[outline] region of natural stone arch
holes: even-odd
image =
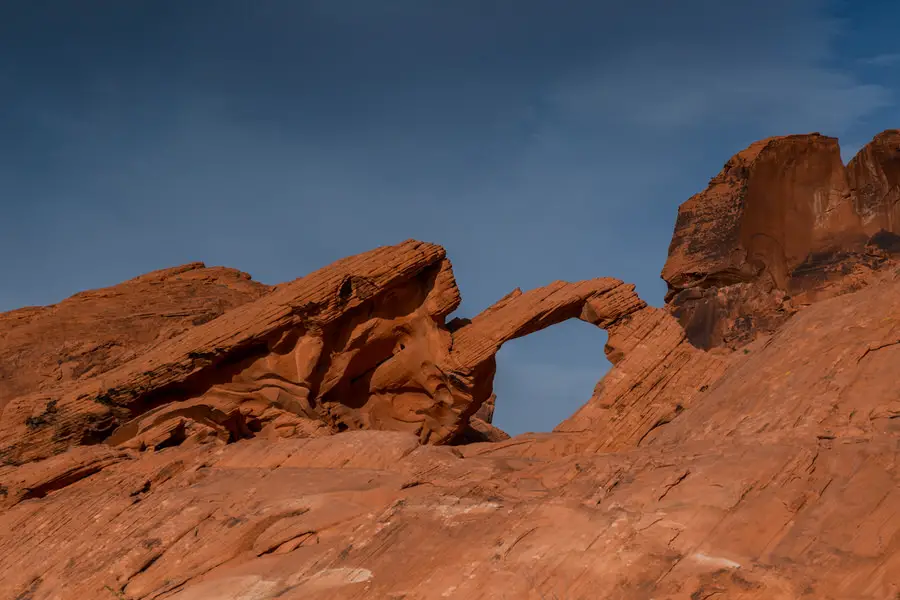
[[[495,399],[491,424],[512,436],[548,433],[582,407],[591,397],[597,383],[613,366],[604,353],[608,338],[607,331],[579,319],[571,319],[504,344],[496,355],[497,370],[494,376],[493,387]]]
[[[493,376],[496,370],[496,354],[504,343],[530,334],[567,320],[577,318],[604,329],[625,316],[644,307],[645,303],[634,293],[634,287],[612,278],[602,278],[573,283],[559,281],[524,293],[518,288],[481,313],[453,334],[453,359],[458,365],[457,369],[471,375],[477,384],[473,392],[473,401],[479,406],[493,393]]]
[[[460,294],[442,247],[411,241],[338,261],[206,323],[99,377],[71,386],[14,399],[5,409],[0,424],[1,453],[11,462],[43,458],[72,445],[101,443],[141,449],[185,443],[226,442],[250,436],[319,436],[351,429],[384,429],[416,433],[421,443],[442,444],[456,442],[469,430],[486,424],[475,415],[491,402],[497,352],[504,343],[572,318],[609,330],[608,357],[615,364],[642,332],[652,351],[636,353],[657,358],[659,348],[682,342],[685,333],[668,315],[647,331],[633,326],[635,315],[657,314],[635,295],[633,286],[608,278],[569,283],[559,281],[524,293],[517,289],[471,320],[444,320],[460,304]],[[668,382],[653,386],[653,409],[648,412],[633,392],[654,368],[671,380],[666,361],[626,360],[605,377],[589,405],[560,427],[607,428],[611,438],[633,439],[636,431],[654,427],[642,422],[668,404],[658,399]],[[610,422],[623,424],[622,407],[642,416],[634,431],[622,432],[592,415],[592,406],[607,406],[618,405]],[[624,378],[631,383],[609,385]]]

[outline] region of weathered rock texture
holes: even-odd
[[[799,135],[762,142],[734,158],[709,189],[683,206],[666,273],[673,288],[669,308],[650,308],[619,280],[599,279],[513,292],[474,318],[445,320],[461,301],[450,264],[440,246],[412,241],[349,258],[269,290],[236,272],[189,265],[69,299],[58,306],[0,314],[0,354],[20,360],[0,381],[0,600],[109,600],[520,599],[794,600],[895,599],[900,597],[900,401],[896,366],[900,357],[900,270],[891,267],[894,183],[892,132],[878,137],[844,171],[833,139]],[[503,343],[574,317],[608,330],[607,356],[613,365],[584,406],[552,432],[510,437],[491,424],[495,402],[515,402],[492,393],[497,352]],[[72,340],[87,340],[89,347],[64,370]],[[738,352],[697,348],[741,344]]]
[[[726,358],[726,372],[641,442],[598,453],[594,431],[525,435],[502,442],[453,447],[424,445],[411,433],[360,431],[319,438],[247,439],[228,445],[182,445],[151,453],[97,446],[75,448],[51,458],[1,470],[7,508],[0,515],[0,598],[150,598],[192,600],[371,598],[460,599],[632,598],[685,599],[711,597],[764,600],[894,598],[900,591],[900,396],[895,384],[900,348],[900,280],[892,271],[863,290],[811,305],[775,333]],[[677,327],[663,311],[639,309],[618,326],[646,330]],[[646,336],[635,335],[611,353],[619,370],[633,354],[655,349]],[[685,381],[672,376],[654,384],[680,399]],[[691,354],[688,363],[709,355],[684,347],[675,335],[666,347]],[[656,360],[646,362],[650,386]]]
[[[212,320],[228,310],[264,295],[269,288],[251,280],[249,275],[232,269],[206,268],[201,262],[150,273],[113,287],[80,293],[56,305],[44,307],[30,307],[0,314],[0,410],[13,397],[96,376],[144,354],[150,347],[180,334],[192,327]]]
[[[870,236],[882,230],[896,233],[900,227],[900,164],[900,130],[888,130],[878,135],[853,158],[847,166],[848,181],[854,196],[856,213],[859,215],[863,231]]]
[[[444,320],[461,302],[450,264],[439,246],[412,241],[349,258],[271,291],[241,279],[258,297],[240,297],[248,302],[211,321],[180,325],[157,344],[129,346],[130,339],[119,331],[103,332],[105,325],[91,312],[84,317],[75,298],[60,304],[79,320],[95,319],[95,338],[115,340],[132,360],[102,361],[94,376],[58,380],[56,387],[36,386],[39,391],[15,396],[16,387],[11,385],[0,423],[0,457],[10,465],[51,457],[73,446],[103,444],[122,449],[158,449],[181,444],[227,443],[251,437],[313,437],[347,430],[375,429],[411,432],[423,442],[436,444],[502,440],[508,436],[491,425],[495,355],[503,343],[574,317],[611,330],[626,346],[632,329],[621,324],[646,307],[629,286],[611,278],[572,283],[559,282],[528,292],[515,291],[471,320]],[[179,272],[204,273],[182,269],[139,279],[99,293],[99,298],[114,298],[125,311],[142,297],[146,281],[165,283],[168,276]],[[627,432],[609,431],[612,437],[643,435],[670,405],[628,423]],[[621,389],[600,401],[633,403],[648,392]],[[41,342],[51,358],[64,352],[65,343],[57,336]],[[617,380],[637,382],[645,373],[628,363],[626,374],[616,373]],[[652,329],[638,334],[668,340],[673,332]],[[43,373],[23,371],[18,380],[35,381]],[[54,320],[51,312],[36,324],[49,327]],[[166,296],[171,304],[183,300],[175,294]],[[175,314],[190,313],[182,306]]]
[[[658,428],[672,421],[699,397],[721,376],[726,364],[723,359],[698,350],[687,339],[684,331],[672,316],[662,309],[647,307],[632,313],[609,328],[606,355],[614,367],[598,384],[590,401],[572,416],[557,427],[555,431],[591,433],[591,450],[615,450],[640,445],[654,436]]]
[[[446,438],[455,432],[462,411],[468,407],[465,397],[459,402],[450,392],[446,376],[436,364],[449,347],[448,332],[439,327],[446,315],[458,306],[459,297],[441,247],[413,242],[346,259],[279,288],[214,320],[191,329],[98,376],[55,389],[15,398],[6,405],[0,425],[2,451],[8,463],[50,456],[73,445],[105,442],[119,447],[156,448],[179,443],[202,443],[208,440],[232,441],[255,435],[306,435],[383,424],[401,428],[405,425],[427,437],[433,432]],[[384,402],[368,402],[369,396],[386,397]]]
[[[663,276],[669,286],[667,302],[695,345],[704,349],[720,346],[738,347],[751,341],[760,332],[772,332],[802,305],[860,288],[872,273],[900,251],[900,222],[895,219],[900,191],[900,131],[881,133],[844,168],[837,140],[817,134],[788,136],[759,141],[730,159],[706,189],[681,205]]]

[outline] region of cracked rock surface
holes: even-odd
[[[897,599],[900,592],[900,280],[887,233],[895,184],[893,133],[878,136],[847,168],[834,161],[836,142],[818,135],[762,141],[729,162],[720,186],[746,180],[759,191],[756,207],[734,204],[730,189],[694,197],[682,211],[666,271],[678,289],[664,309],[647,306],[629,285],[609,277],[514,291],[472,319],[450,318],[461,302],[451,265],[441,246],[412,240],[344,259],[291,282],[269,288],[236,271],[193,264],[157,272],[102,290],[82,293],[51,307],[25,308],[0,317],[0,600],[63,600],[504,599]],[[516,402],[493,393],[496,354],[504,343],[569,319],[581,319],[609,332],[605,353],[612,366],[580,409],[550,432],[509,436],[491,423],[495,404]],[[810,235],[790,238],[794,263],[823,243],[849,261],[868,255],[875,266],[830,272],[796,297],[797,269],[743,267],[751,237],[727,237],[751,226],[777,239],[784,205],[813,214],[827,200],[829,219],[814,219]],[[788,311],[766,321],[750,298],[777,296]],[[832,190],[846,184],[851,194],[816,194],[825,179]],[[706,232],[715,231],[728,247],[713,248]],[[698,343],[696,317],[711,334]],[[720,308],[703,314],[703,298]]]

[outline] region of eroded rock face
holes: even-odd
[[[721,376],[727,363],[722,359],[697,349],[687,340],[684,330],[665,309],[645,307],[628,315],[610,327],[606,355],[614,367],[597,385],[591,399],[571,417],[556,427],[555,431],[569,433],[589,433],[591,438],[589,448],[594,451],[609,451],[638,446],[652,439],[660,427],[671,422],[708,390],[709,386]]]
[[[854,195],[856,211],[860,218],[863,230],[870,236],[882,231],[896,233],[900,232],[900,176],[900,130],[887,130],[878,135],[857,154],[847,165],[848,181]]]
[[[460,301],[450,265],[441,247],[412,241],[349,258],[271,291],[256,286],[223,314],[142,346],[121,332],[125,353],[108,363],[100,354],[96,371],[48,385],[43,365],[3,382],[38,382],[23,394],[9,384],[0,423],[0,598],[55,600],[114,597],[133,600],[450,599],[552,598],[797,600],[889,599],[900,596],[900,405],[895,376],[900,343],[900,271],[891,268],[893,237],[880,229],[871,237],[863,224],[863,246],[843,252],[881,262],[826,282],[825,296],[773,327],[737,352],[701,351],[670,310],[647,307],[629,286],[613,278],[554,284],[526,292],[516,290],[473,319],[446,319]],[[494,404],[493,379],[497,349],[505,342],[574,317],[608,330],[607,356],[613,365],[584,407],[550,433],[509,437],[491,425]],[[776,281],[763,252],[757,279],[737,281],[686,277],[687,288],[731,294],[740,315],[763,274]],[[856,239],[851,228],[838,235],[810,235],[811,247]],[[812,140],[809,153],[830,152],[828,140]],[[829,172],[817,158],[800,172]],[[130,306],[115,287],[103,292]]]
[[[837,140],[817,134],[778,137],[758,142],[731,158],[706,189],[681,205],[667,260],[662,275],[669,285],[667,304],[686,330],[690,341],[699,348],[739,347],[753,340],[758,332],[772,332],[802,305],[857,289],[897,253],[898,239],[894,215],[898,193],[898,132],[880,134],[844,168]]]
[[[249,275],[233,269],[205,267],[201,262],[149,273],[113,287],[83,292],[55,305],[43,307],[29,307],[0,314],[0,410],[13,397],[100,375],[143,354],[154,345],[177,336],[191,328],[213,320],[227,311],[265,295],[270,288],[252,280]]]
[[[645,306],[630,286],[611,278],[572,283],[559,282],[524,293],[516,290],[471,320],[444,321],[461,301],[450,264],[440,246],[411,241],[343,260],[300,279],[269,291],[251,282],[259,296],[209,322],[195,322],[193,327],[151,346],[128,347],[128,337],[117,342],[138,356],[106,366],[93,377],[63,381],[58,386],[12,397],[4,407],[0,430],[0,455],[7,464],[21,464],[55,455],[73,446],[103,444],[119,449],[160,450],[169,446],[232,442],[253,437],[313,437],[360,429],[404,431],[417,436],[422,443],[450,444],[505,440],[508,436],[491,425],[495,355],[505,342],[574,317],[611,330]],[[100,293],[101,298],[113,297],[125,307],[134,282]],[[652,427],[652,423],[632,427],[625,437]],[[166,282],[166,276],[156,275],[134,281]],[[643,376],[637,371],[620,379]]]
[[[640,307],[611,323],[608,355],[616,365],[592,402],[604,404],[574,418],[588,426],[458,447],[422,445],[415,434],[360,430],[319,438],[254,438],[227,445],[183,445],[145,453],[99,446],[78,447],[48,459],[0,469],[4,512],[0,512],[0,598],[69,599],[114,597],[186,600],[393,598],[441,599],[652,598],[671,600],[711,597],[763,600],[890,599],[900,593],[900,436],[896,365],[900,351],[900,280],[891,270],[862,290],[813,304],[774,334],[726,357],[713,357],[687,344],[674,319],[663,310]],[[637,442],[609,451],[604,440],[615,427],[629,428],[677,399],[684,407]],[[602,401],[618,386],[631,387],[611,375],[628,364],[638,386],[628,402]],[[633,409],[638,418],[602,425]],[[684,401],[686,392],[704,381],[705,390]],[[705,371],[721,367],[721,377]]]
[[[49,456],[73,445],[105,442],[119,447],[152,448],[211,440],[232,441],[253,435],[310,435],[364,427],[407,428],[423,435],[445,438],[455,434],[468,415],[460,415],[470,404],[462,386],[447,386],[448,376],[439,366],[449,347],[449,332],[442,328],[443,318],[459,304],[459,294],[441,247],[411,242],[345,259],[291,283],[157,345],[134,359],[94,378],[12,399],[4,408],[2,453],[7,461],[19,462]]]

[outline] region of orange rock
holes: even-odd
[[[772,332],[801,305],[857,289],[895,253],[900,253],[900,224],[893,215],[899,177],[897,143],[900,133],[893,131],[880,134],[844,168],[836,139],[815,134],[778,137],[757,142],[731,158],[706,189],[681,205],[663,276],[669,287],[666,299],[694,346],[705,349],[721,346],[737,348],[753,340],[758,333]]]
[[[52,306],[26,308],[0,314],[0,411],[12,397],[100,375],[145,353],[153,346],[178,335],[191,328],[212,320],[229,310],[267,294],[268,287],[251,280],[247,274],[231,269],[206,267],[200,262],[146,274],[113,287],[83,292]]]
[[[212,321],[194,327],[97,376],[13,398],[4,408],[0,429],[0,455],[11,465],[50,456],[74,445],[102,443],[124,449],[157,449],[183,444],[227,443],[250,437],[312,437],[353,429],[382,429],[412,432],[425,444],[507,439],[483,417],[472,418],[492,396],[496,354],[503,343],[573,317],[607,328],[644,306],[631,287],[611,278],[572,283],[559,282],[524,293],[517,290],[470,321],[444,324],[445,318],[461,301],[451,268],[441,247],[411,241],[346,259],[278,288]],[[122,297],[131,291],[125,283],[113,292]],[[161,280],[153,274],[134,281],[141,282]]]
[[[232,441],[260,433],[271,435],[310,435],[337,430],[369,427],[403,429],[444,440],[457,433],[476,409],[467,398],[454,399],[439,365],[450,348],[450,333],[442,326],[444,317],[458,305],[460,297],[442,247],[413,241],[348,258],[276,289],[269,294],[154,346],[139,356],[99,376],[39,393],[16,397],[6,405],[0,425],[0,452],[8,462],[21,462],[49,456],[75,444],[90,444],[103,441],[127,448],[159,448],[185,442]]]
[[[900,396],[896,389],[895,365],[900,356],[900,274],[889,271],[858,292],[821,301],[799,312],[771,336],[757,341],[731,357],[729,368],[711,387],[701,403],[667,428],[659,441],[717,440],[733,437],[753,439],[795,437],[838,441],[845,437],[858,441],[879,436],[895,437],[900,431],[900,422],[895,418],[900,408]]]
[[[243,278],[215,291],[155,273],[84,297],[93,298],[82,311],[78,296],[53,307],[0,314],[0,340],[18,339],[5,356],[28,353],[32,366],[2,378],[0,423],[0,598],[33,599],[132,598],[185,600],[398,599],[696,598],[773,599],[888,599],[900,596],[900,404],[895,375],[900,352],[900,270],[893,269],[889,184],[867,197],[868,213],[856,211],[861,174],[840,178],[833,139],[794,135],[758,144],[729,163],[753,188],[739,201],[727,176],[684,206],[666,272],[676,292],[668,309],[647,307],[629,286],[613,278],[555,284],[525,292],[516,290],[473,319],[444,320],[460,302],[450,263],[439,246],[412,241],[351,257],[270,291]],[[551,432],[510,437],[491,425],[495,402],[516,402],[492,394],[496,354],[503,343],[573,317],[607,329],[610,370],[583,407]],[[48,385],[48,367],[59,353],[51,333],[62,317],[79,320],[78,336],[118,343],[116,355],[97,355],[91,373],[69,374]],[[162,313],[190,303],[199,288],[232,307],[208,323],[177,322],[172,339],[145,338]],[[890,142],[882,141],[860,154],[872,181],[890,182]],[[109,325],[116,311],[132,312],[136,294],[155,294],[153,317],[131,317],[132,325]],[[801,231],[784,230],[782,255],[756,239],[798,213]],[[716,239],[734,254],[716,255]]]
[[[863,442],[789,438],[779,442],[732,439],[634,449],[617,453],[542,454],[518,440],[469,446],[464,459],[448,448],[422,447],[411,434],[364,431],[314,439],[252,439],[225,446],[176,447],[117,463],[42,498],[24,500],[0,515],[0,596],[13,598],[27,591],[35,598],[141,597],[204,598],[447,598],[632,598],[649,596],[672,599],[716,593],[731,598],[890,598],[900,587],[896,544],[898,487],[895,440],[884,437]]]
[[[878,135],[868,144],[860,150],[847,166],[848,179],[864,231],[870,236],[882,231],[900,234],[900,164],[900,130],[887,130]]]
[[[590,433],[592,450],[616,450],[640,445],[660,427],[674,420],[700,396],[722,375],[726,364],[722,359],[699,350],[687,341],[684,331],[674,318],[662,309],[648,307],[635,312],[610,327],[606,353],[614,366],[598,384],[590,401],[554,430],[558,432]]]

